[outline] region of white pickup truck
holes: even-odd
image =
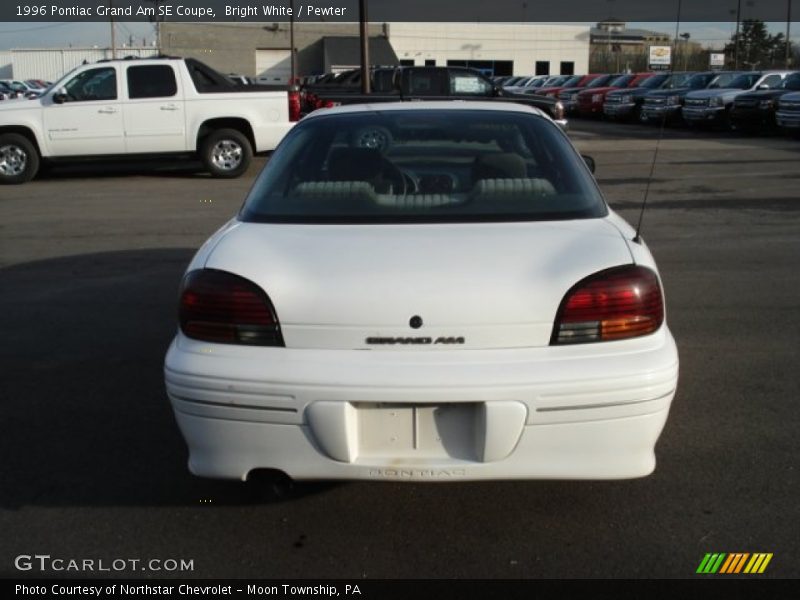
[[[64,76],[37,99],[0,103],[0,184],[24,183],[35,176],[42,161],[151,156],[199,157],[212,175],[218,177],[238,177],[248,168],[254,152],[273,150],[299,117],[299,110],[290,110],[290,104],[300,103],[286,91],[277,91],[258,86],[238,86],[209,67],[193,59],[155,58],[151,59],[121,59],[83,65]]]

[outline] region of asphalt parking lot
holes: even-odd
[[[440,484],[345,483],[303,485],[289,498],[257,493],[243,484],[196,479],[186,470],[186,452],[163,391],[162,360],[175,329],[176,291],[184,267],[206,237],[236,212],[263,159],[242,180],[213,180],[187,166],[151,172],[146,166],[58,168],[28,185],[0,188],[0,453],[0,575],[15,577],[14,556],[38,553],[67,558],[169,558],[194,560],[192,573],[119,573],[134,576],[380,578],[400,577],[473,578],[691,577],[706,552],[767,552],[775,554],[764,577],[800,577],[799,401],[800,277],[800,141],[777,136],[753,137],[670,129],[666,132],[653,177],[643,233],[660,266],[667,295],[668,321],[679,346],[682,376],[671,414],[657,448],[658,464],[654,475],[640,480],[605,482],[544,481]],[[597,159],[597,177],[612,207],[634,222],[649,176],[657,129],[648,127],[574,122],[572,136],[581,151]]]

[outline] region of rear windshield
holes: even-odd
[[[240,213],[241,220],[257,222],[324,223],[477,222],[573,219],[606,216],[607,208],[587,167],[564,135],[552,122],[533,114],[484,110],[430,110],[395,110],[327,115],[301,121],[280,145],[257,180]]]

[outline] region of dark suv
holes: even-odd
[[[731,123],[736,129],[748,131],[776,127],[776,111],[779,99],[789,93],[800,90],[800,72],[796,72],[787,76],[778,88],[762,90],[739,95],[735,98],[730,115]]]
[[[684,102],[687,94],[697,90],[723,88],[739,74],[739,72],[719,72],[710,71],[696,73],[687,80],[682,88],[655,90],[650,92],[645,96],[640,118],[642,122],[659,122],[664,119],[668,122],[680,119]]]
[[[605,116],[612,119],[623,120],[629,119],[638,120],[646,97],[652,90],[673,89],[682,87],[692,73],[664,73],[658,73],[647,79],[638,88],[614,90],[606,95],[603,111]]]

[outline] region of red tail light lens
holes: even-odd
[[[181,331],[189,338],[217,343],[268,346],[284,346],[278,320],[267,294],[253,282],[227,272],[209,269],[203,269],[189,272],[184,279],[180,295],[179,318]]]
[[[289,119],[292,123],[300,120],[301,110],[301,96],[299,88],[297,86],[293,86],[288,93],[289,111]]]
[[[664,321],[663,295],[656,274],[648,268],[632,265],[601,271],[579,282],[565,295],[558,312],[552,337],[551,344],[568,344],[618,340],[642,336],[655,332]]]

